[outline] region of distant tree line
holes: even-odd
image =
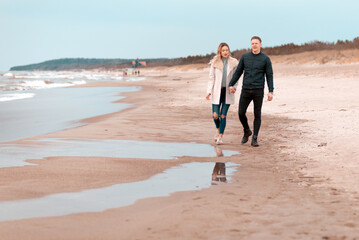
[[[311,51],[326,50],[336,50],[355,49],[359,49],[359,37],[355,37],[352,41],[346,40],[345,41],[339,40],[335,43],[324,42],[318,41],[314,41],[300,45],[296,45],[293,43],[285,44],[280,46],[263,48],[263,52],[264,52],[269,55],[286,55],[291,54]]]
[[[345,41],[339,40],[334,43],[317,41],[313,41],[301,45],[297,45],[293,43],[286,44],[278,46],[262,48],[262,52],[268,55],[286,55],[298,53],[311,51],[326,50],[336,50],[355,49],[359,49],[359,37],[355,37],[352,41],[346,40]],[[148,66],[169,66],[191,64],[199,64],[208,63],[215,55],[215,53],[210,53],[212,54],[191,56],[181,58],[169,59],[168,61],[160,62],[153,62],[148,64]],[[246,52],[250,51],[250,49],[242,49],[240,50],[236,50],[231,53],[234,58],[240,59],[242,55]]]
[[[109,69],[128,68],[132,66],[132,59],[99,59],[77,58],[65,58],[61,59],[51,60],[35,64],[26,65],[22,66],[16,66],[9,69],[12,71],[22,71],[41,70],[48,71],[46,70],[59,71],[63,70],[84,69],[101,69],[99,68]],[[156,59],[143,59],[143,61],[164,62],[168,61],[170,59],[162,58]]]
[[[76,58],[65,58],[63,59],[51,60],[36,64],[12,67],[10,70],[14,71],[47,70],[62,70],[85,69],[115,69],[128,68],[132,66],[132,59],[98,59]],[[311,51],[326,50],[336,50],[355,49],[359,49],[359,37],[355,37],[352,41],[346,40],[345,41],[339,40],[335,43],[316,41],[312,41],[304,44],[298,45],[291,43],[273,47],[267,47],[262,49],[262,52],[268,55],[285,55]],[[141,59],[141,61],[146,61],[147,66],[169,66],[191,64],[201,64],[208,63],[215,56],[215,52],[210,54],[190,56],[178,58],[157,58]],[[249,49],[243,49],[239,50],[232,51],[232,56],[238,59],[246,52],[251,50]]]

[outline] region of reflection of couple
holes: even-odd
[[[215,184],[215,182],[225,182],[227,181],[226,174],[225,163],[221,162],[216,162],[213,170],[212,177],[212,184]],[[217,157],[223,157],[223,154],[222,149],[216,146],[215,149]]]
[[[226,172],[225,163],[220,162],[216,162],[215,166],[213,170],[212,177],[212,181],[222,182],[226,182],[227,181],[226,176]]]
[[[242,55],[240,61],[230,56],[230,52],[228,44],[224,43],[220,44],[217,50],[217,54],[210,62],[210,68],[209,79],[206,98],[207,100],[211,99],[213,116],[217,131],[215,137],[216,144],[222,144],[224,131],[226,126],[226,117],[230,104],[234,104],[234,94],[236,91],[237,83],[243,72],[244,73],[238,111],[239,118],[244,130],[244,134],[241,142],[243,144],[247,142],[252,133],[248,124],[246,113],[248,107],[251,101],[253,101],[254,109],[253,135],[251,145],[255,147],[259,146],[257,139],[261,123],[261,110],[263,101],[265,77],[266,77],[269,91],[268,96],[268,101],[273,100],[273,74],[271,62],[268,56],[261,52],[262,41],[260,37],[254,36],[251,40],[251,51]]]

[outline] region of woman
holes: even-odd
[[[212,110],[214,122],[217,129],[214,139],[217,144],[223,144],[223,136],[226,125],[226,118],[227,114],[230,104],[234,104],[235,96],[229,92],[228,85],[235,71],[238,64],[238,60],[230,56],[230,51],[229,47],[227,43],[220,43],[217,50],[217,54],[210,62],[210,66],[209,81],[208,83],[206,99],[209,100],[211,99],[212,105]]]

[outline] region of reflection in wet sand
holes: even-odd
[[[217,182],[227,182],[226,171],[226,167],[225,163],[221,162],[216,162],[212,173],[212,185],[215,185],[219,183]],[[224,155],[222,150],[219,146],[215,146],[215,150],[217,157],[223,157]]]
[[[212,162],[192,162],[171,168],[144,181],[133,182],[114,185],[102,188],[85,190],[80,192],[52,194],[41,198],[2,202],[0,204],[0,221],[4,221],[55,216],[60,216],[77,213],[90,212],[100,212],[107,209],[121,207],[131,205],[137,200],[145,198],[167,196],[175,192],[184,191],[190,191],[203,189],[212,186],[208,180],[208,176],[212,168]],[[239,165],[234,163],[227,163],[228,173],[230,175],[234,173]]]
[[[191,143],[181,142],[164,142],[146,141],[124,140],[107,139],[103,140],[97,139],[59,139],[49,138],[32,141],[27,141],[27,144],[23,146],[6,144],[0,144],[0,167],[9,167],[29,165],[32,164],[25,161],[28,159],[42,159],[47,157],[60,156],[87,156],[91,157],[96,156],[118,158],[133,158],[156,159],[174,159],[182,156],[205,157],[214,157],[219,154],[211,152],[212,146],[208,144]],[[224,150],[220,150],[224,156],[232,156],[240,153],[236,151]]]
[[[224,155],[222,150],[219,146],[215,146],[215,150],[217,157],[223,157]]]
[[[216,162],[215,166],[213,170],[212,177],[212,181],[223,182],[227,182],[226,173],[226,168],[225,163],[220,162]]]

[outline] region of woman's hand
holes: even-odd
[[[209,100],[210,100],[211,93],[209,93],[206,95],[206,99]]]

